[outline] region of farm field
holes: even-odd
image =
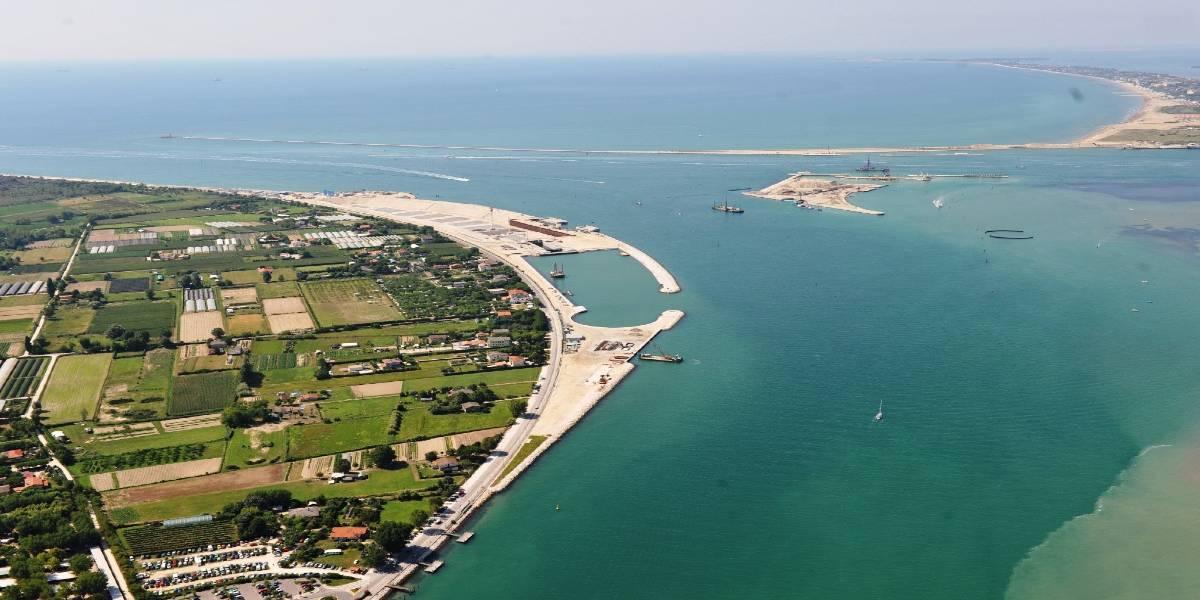
[[[0,399],[10,399],[30,395],[34,392],[34,388],[41,379],[49,362],[49,358],[43,357],[16,359],[16,365],[13,370],[0,388]]]
[[[204,342],[210,339],[212,330],[219,327],[224,329],[224,321],[221,311],[207,311],[203,312],[182,313],[180,319],[179,339],[186,343]]]
[[[234,430],[226,449],[225,458],[225,465],[234,465],[240,468],[244,468],[283,460],[287,453],[289,437],[284,429],[269,432],[256,428],[252,429],[238,429]]]
[[[103,454],[86,451],[87,455],[78,456],[76,462],[70,466],[71,472],[79,474],[90,474],[121,470],[219,457],[223,454],[225,447],[223,439],[204,442],[196,442],[164,447],[144,448],[117,454]]]
[[[109,354],[92,354],[63,356],[58,359],[41,399],[41,409],[45,414],[43,421],[48,425],[59,424],[91,419],[97,411],[97,403],[113,357]]]
[[[68,337],[72,338],[87,332],[96,312],[88,308],[76,306],[70,306],[59,309],[53,317],[47,319],[42,333],[48,339],[63,337]]]
[[[21,340],[33,330],[34,322],[32,318],[18,318],[16,319],[10,319],[0,320],[0,342],[16,342]]]
[[[320,497],[361,497],[392,494],[405,490],[419,490],[433,488],[437,482],[415,480],[411,469],[370,470],[368,480],[332,485],[323,480],[282,481],[288,465],[271,465],[186,480],[105,493],[106,505],[110,507],[114,521],[123,524],[153,521],[209,513],[215,508],[241,500],[254,490],[281,489],[290,491],[295,499],[303,502]],[[249,485],[235,489],[221,489],[252,480],[266,480],[258,485]],[[220,478],[232,475],[242,477],[238,484]],[[135,497],[138,501],[130,502]]]
[[[214,521],[206,523],[201,523],[167,528],[159,525],[152,525],[122,529],[120,535],[130,553],[136,556],[191,549],[196,547],[234,542],[236,538],[235,528],[231,523],[222,521]]]
[[[255,288],[251,287],[243,288],[227,288],[221,290],[221,295],[223,302],[226,306],[242,304],[253,304],[258,302],[257,294]]]
[[[268,314],[267,318],[270,328],[273,333],[282,333],[304,331],[315,328],[314,322],[307,312],[296,312],[290,313]]]
[[[324,418],[333,420],[388,416],[394,412],[399,402],[399,397],[379,397],[367,399],[330,402],[322,402],[318,403],[321,414]],[[385,429],[388,423],[384,422]]]
[[[301,289],[318,323],[322,327],[392,321],[400,320],[404,317],[396,308],[386,293],[373,281],[366,279],[335,279],[326,281],[308,282],[301,284]]]
[[[240,375],[235,371],[220,371],[216,372],[177,376],[174,381],[173,392],[168,402],[168,414],[176,416],[219,411],[234,402]]]
[[[389,420],[385,418],[366,418],[364,419],[348,419],[332,423],[314,423],[302,425],[294,425],[288,428],[288,458],[292,460],[302,458],[306,458],[396,443],[400,438],[388,434]]]
[[[229,280],[236,285],[255,284],[259,284],[263,283],[262,274],[255,269],[247,269],[249,270],[231,271],[222,273],[222,277]],[[291,268],[283,267],[278,267],[273,270],[272,277],[273,281],[281,282],[285,280],[290,281],[294,281],[296,277],[295,270]]]
[[[270,331],[269,325],[264,315],[256,313],[245,313],[226,317],[227,324],[226,328],[230,335],[236,336],[264,334]]]
[[[219,457],[168,464],[164,464],[117,471],[114,475],[120,489],[194,477],[220,472],[223,458]]]
[[[71,438],[73,445],[84,447],[83,451],[77,451],[76,457],[78,461],[84,461],[94,457],[119,455],[146,450],[166,448],[191,444],[223,443],[226,437],[226,429],[219,425],[179,431],[160,432],[153,422],[136,424],[148,425],[151,433],[129,437],[87,435],[82,426],[74,425],[63,428],[64,432]],[[120,426],[115,427],[119,430],[124,428]]]
[[[270,283],[260,283],[256,284],[256,288],[257,294],[260,299],[279,298],[293,296],[299,296],[301,293],[298,284],[294,281],[274,281]]]
[[[431,414],[426,406],[410,404],[404,415],[399,432],[398,438],[405,440],[443,436],[457,433],[508,426],[515,420],[506,401],[497,401],[488,413],[453,413],[437,415]]]
[[[147,332],[154,336],[158,336],[164,331],[171,331],[174,325],[176,308],[174,301],[149,301],[109,304],[97,311],[87,330],[88,333],[105,333],[113,324],[120,324],[126,331]]]

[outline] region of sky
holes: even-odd
[[[36,61],[483,56],[671,55],[765,53],[823,55],[875,53],[893,55],[935,50],[1006,49],[1141,49],[1200,45],[1200,0],[719,0],[373,0],[0,0],[5,26],[0,39],[0,61]]]

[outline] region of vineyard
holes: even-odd
[[[45,357],[19,359],[14,369],[8,378],[0,388],[0,399],[9,399],[27,396],[33,392],[33,388],[39,380],[41,375],[44,371],[49,359]]]
[[[159,525],[153,525],[134,527],[121,530],[121,535],[124,539],[130,554],[137,556],[157,554],[174,551],[197,549],[211,545],[232,543],[236,541],[235,528],[230,522],[214,521],[206,523],[167,528]]]
[[[254,355],[254,365],[256,371],[261,372],[272,369],[280,369],[295,368],[297,365],[295,353],[281,353],[279,354],[258,354]]]
[[[205,454],[206,444],[196,443],[169,447],[144,449],[122,454],[84,458],[79,460],[77,467],[80,472],[87,474],[186,461],[200,459]]]
[[[178,376],[174,381],[173,391],[168,402],[168,415],[177,416],[217,411],[229,406],[235,398],[239,381],[239,374],[236,370],[215,372]]]

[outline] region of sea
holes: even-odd
[[[1071,140],[1138,110],[1139,100],[1099,81],[997,68],[925,62],[740,56],[403,61],[108,63],[0,66],[0,172],[209,186],[320,191],[379,189],[485,204],[593,225],[652,254],[677,277],[684,291],[666,296],[634,260],[611,253],[559,257],[585,324],[630,325],[651,321],[664,309],[683,309],[687,318],[655,341],[665,351],[685,356],[683,364],[645,363],[472,522],[473,542],[446,549],[444,569],[413,581],[419,599],[758,598],[965,600],[969,599],[1176,598],[1200,595],[1200,436],[1200,152],[1099,149],[873,154],[896,174],[1005,175],[895,182],[853,200],[886,216],[810,211],[729,191],[766,186],[800,170],[836,174],[858,167],[866,156],[688,155],[601,152],[611,150],[873,147]],[[1033,239],[1002,240],[984,234],[989,229],[1020,229]],[[725,199],[746,209],[738,216],[710,210]],[[1125,56],[1119,64],[1154,65],[1154,56]]]

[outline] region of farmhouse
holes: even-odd
[[[358,541],[366,538],[369,530],[365,527],[345,526],[339,526],[331,528],[330,535],[330,539],[334,541]]]

